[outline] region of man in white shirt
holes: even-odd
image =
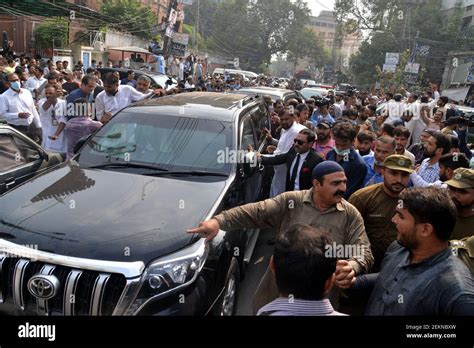
[[[42,147],[47,151],[56,152],[66,152],[66,141],[63,131],[67,122],[65,117],[66,107],[66,101],[58,98],[57,93],[59,89],[59,85],[48,85],[45,89],[45,97],[38,101],[38,105],[40,118],[43,129]]]
[[[182,57],[179,62],[179,68],[178,81],[181,82],[184,80],[184,66],[185,68],[184,60]]]
[[[7,76],[7,85],[9,89],[3,93],[2,107],[0,110],[1,116],[6,120],[9,125],[23,133],[28,135],[29,127],[33,122],[37,129],[37,136],[41,139],[41,122],[31,94],[28,90],[20,87],[20,80],[17,74],[13,73],[8,75]]]
[[[152,95],[154,92],[146,94],[141,93],[131,86],[123,85],[119,85],[119,80],[114,74],[108,73],[103,77],[104,87],[104,91],[100,92],[95,99],[96,105],[96,115],[97,119],[104,124],[110,120],[114,114],[133,103],[144,99]]]
[[[400,119],[404,112],[406,107],[402,100],[402,95],[397,93],[394,97],[394,99],[389,101],[386,108],[387,112],[387,116],[388,116],[384,123],[387,123],[392,124],[396,121],[400,120]]]
[[[43,72],[41,68],[37,66],[32,68],[32,72],[33,70],[33,76],[32,76],[26,81],[25,88],[29,90],[30,91],[32,95],[34,100],[36,100],[36,93],[38,88],[43,85],[46,81],[46,80],[43,76]]]
[[[304,129],[306,129],[306,127],[296,122],[295,115],[292,109],[286,108],[279,113],[280,120],[280,124],[282,128],[280,139],[277,141],[272,138],[270,132],[267,132],[267,138],[273,145],[277,145],[276,149],[273,153],[273,155],[285,154],[291,149],[294,144],[294,140],[299,132]],[[274,166],[274,175],[270,193],[270,197],[274,197],[286,191],[287,165],[283,164],[281,165]],[[265,157],[269,155],[264,155]]]
[[[431,87],[433,95],[433,99],[436,101],[438,101],[440,98],[440,94],[438,90],[438,85],[436,83],[432,83]]]
[[[185,89],[191,89],[195,88],[195,85],[193,84],[192,77],[189,77],[186,82],[185,85]]]

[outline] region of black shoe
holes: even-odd
[[[276,238],[274,237],[272,238],[267,241],[267,245],[275,245]]]

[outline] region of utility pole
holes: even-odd
[[[170,17],[172,9],[176,9],[177,5],[177,0],[170,0],[170,4],[167,11],[165,34],[163,48],[163,55],[166,60],[169,56],[171,51],[171,38],[166,35],[166,30],[168,27],[169,22],[168,21]]]
[[[198,50],[198,38],[197,36],[199,32],[200,16],[200,0],[197,0],[197,17],[196,26],[194,32],[195,35],[194,40],[194,45],[197,52]]]

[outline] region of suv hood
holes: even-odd
[[[194,237],[185,233],[187,229],[197,226],[208,214],[225,186],[225,178],[199,178],[195,181],[180,180],[169,177],[152,177],[115,171],[81,168],[76,162],[66,162],[16,188],[0,198],[0,237],[13,243],[60,255],[101,260],[126,262],[141,261],[147,264],[154,259],[176,251],[190,244]]]

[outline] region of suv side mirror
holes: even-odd
[[[73,148],[73,151],[74,155],[78,153],[81,148],[82,148],[89,138],[89,136],[87,137],[81,138],[75,145]]]

